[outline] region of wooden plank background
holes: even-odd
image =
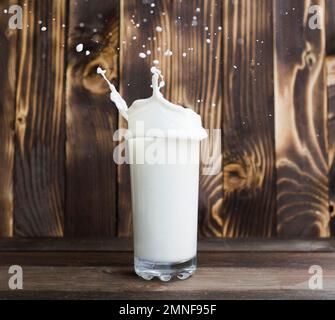
[[[275,100],[277,172],[277,228],[279,235],[287,236],[293,234],[311,236],[329,236],[328,156],[328,137],[326,88],[324,68],[325,52],[325,32],[324,17],[321,23],[321,29],[310,29],[309,24],[309,6],[314,5],[325,7],[325,1],[280,0],[275,2],[275,29],[276,33],[275,44]],[[289,38],[287,34],[292,30],[296,30]]]
[[[17,35],[15,31],[9,29],[7,19],[0,19],[0,71],[1,69],[0,78],[1,83],[0,90],[0,177],[0,237],[8,237],[13,235],[13,177],[14,155],[14,128],[15,106],[16,61],[16,57],[17,43],[16,39]],[[3,13],[14,2],[8,1],[0,2],[0,12]]]
[[[331,56],[327,58],[327,75],[328,95],[329,113],[328,117],[329,121],[329,138],[330,136],[329,145],[329,165],[330,169],[329,176],[330,186],[329,190],[330,202],[330,208],[331,217],[330,230],[333,236],[335,233],[335,224],[334,222],[335,214],[334,210],[335,206],[335,56]]]
[[[18,33],[17,64],[16,107],[15,132],[15,162],[14,175],[15,179],[14,192],[14,235],[32,237],[63,236],[64,196],[65,191],[64,178],[64,170],[65,156],[64,152],[65,134],[65,105],[64,101],[65,83],[65,30],[62,26],[66,21],[66,4],[65,0],[57,1],[48,0],[43,2],[31,0],[19,3],[26,6],[23,12],[23,30]],[[42,31],[43,27],[48,29]]]
[[[110,104],[108,90],[96,75],[96,69],[100,65],[109,70],[108,76],[114,83],[118,78],[118,32],[119,28],[118,21],[119,8],[118,1],[71,1],[69,9],[69,23],[67,79],[67,99],[66,126],[67,130],[66,153],[66,174],[67,180],[65,234],[70,237],[95,236],[114,236],[116,232],[116,189],[116,166],[113,160],[113,134],[118,125],[118,117],[116,109]],[[80,55],[76,50],[77,43],[82,43],[85,49]],[[86,51],[90,51],[90,55],[86,55]]]
[[[274,134],[273,67],[273,27],[272,0],[257,0],[255,1],[224,1],[224,43],[223,70],[224,88],[223,93],[224,101],[223,105],[224,159],[224,199],[222,209],[223,235],[231,237],[267,237],[276,235],[276,196]]]
[[[201,115],[206,129],[221,129],[220,153],[214,155],[213,161],[221,170],[216,176],[201,176],[199,204],[199,232],[204,237],[328,237],[334,233],[333,221],[335,194],[334,153],[334,74],[335,0],[199,0],[181,1],[177,0],[135,1],[71,0],[19,1],[23,9],[23,30],[12,30],[8,27],[10,0],[0,3],[0,77],[3,84],[0,89],[0,237],[126,237],[131,235],[131,209],[128,166],[115,166],[112,153],[117,144],[112,140],[116,130],[125,126],[108,97],[108,88],[94,72],[99,64],[108,70],[108,76],[119,89],[129,104],[136,99],[147,97],[150,93],[150,67],[154,59],[158,59],[166,80],[165,96],[173,102],[192,108]],[[308,11],[313,4],[319,6],[321,29],[311,29],[308,24],[313,14]],[[139,52],[150,52],[146,59],[139,58]],[[83,43],[84,51],[76,52],[76,46]],[[173,51],[173,56],[165,56],[166,49]],[[163,32],[156,32],[156,26],[162,26]]]

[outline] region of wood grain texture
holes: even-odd
[[[329,176],[329,186],[330,206],[330,210],[332,218],[331,223],[331,234],[335,236],[335,173],[335,56],[331,56],[327,58],[326,62],[327,72],[328,100],[328,124],[329,148],[329,169],[330,167]]]
[[[121,43],[122,48],[121,61],[121,80],[120,87],[122,94],[130,105],[136,99],[147,97],[151,95],[151,79],[150,68],[155,59],[160,61],[159,67],[162,71],[165,78],[166,86],[162,91],[167,99],[173,102],[193,109],[202,116],[204,127],[208,129],[220,129],[222,124],[222,74],[221,70],[222,56],[222,33],[219,29],[222,25],[222,14],[221,1],[209,0],[185,1],[173,1],[163,0],[155,1],[155,7],[151,8],[150,1],[144,2],[132,0],[124,0],[123,5]],[[222,172],[221,167],[217,176],[202,176],[200,184],[200,233],[208,235],[222,235],[222,230],[216,217],[220,217],[223,197]],[[131,230],[131,215],[129,177],[128,167],[124,166],[119,169],[119,211],[118,228],[120,236],[130,235]],[[221,144],[218,138],[216,147],[220,151],[213,156],[214,165],[220,166],[221,154]],[[141,59],[138,53],[146,53],[150,51],[146,59]],[[162,27],[163,32],[157,32],[155,27]],[[172,56],[164,55],[168,50],[172,51]],[[210,146],[211,151],[216,148]]]
[[[129,238],[124,238],[108,237],[110,238],[92,239],[67,239],[63,238],[41,239],[4,239],[0,241],[0,253],[5,252],[29,252],[40,253],[39,257],[46,252],[52,253],[55,252],[72,252],[90,252],[94,253],[103,252],[133,252],[133,240]],[[198,242],[198,252],[246,252],[250,253],[259,252],[304,252],[308,253],[325,252],[335,252],[335,239],[305,240],[275,239],[240,239],[204,238]]]
[[[220,218],[222,222],[222,235],[228,237],[267,237],[275,235],[276,215],[276,199],[274,153],[274,117],[273,84],[273,55],[272,10],[272,1],[267,0],[245,1],[233,1],[225,0],[224,5],[224,42],[223,69],[224,87],[223,91],[224,103],[223,120],[224,142],[224,192],[223,211]]]
[[[0,237],[7,237],[12,236],[13,232],[13,177],[14,155],[14,132],[15,106],[16,65],[16,57],[17,41],[16,30],[12,30],[8,27],[8,23],[10,16],[4,13],[14,1],[5,1],[0,2],[0,10],[1,14],[0,19],[0,81],[0,144]]]
[[[107,292],[103,291],[99,292],[93,291],[56,291],[52,290],[46,291],[37,290],[15,291],[0,291],[0,300],[39,300],[43,299],[52,300],[107,300],[113,300],[114,305],[120,302],[120,306],[124,307],[124,300],[142,300],[141,305],[145,303],[149,306],[150,300],[196,300],[206,300],[210,301],[221,300],[229,301],[234,300],[310,300],[335,300],[335,293],[331,290],[316,291],[310,290],[301,290],[283,289],[279,290],[273,289],[263,290],[251,289],[248,291],[244,290],[218,291],[203,291],[199,292],[190,290],[186,291],[180,291],[176,292],[172,291],[166,292],[146,291],[144,296],[140,296],[138,292],[128,291],[121,294],[118,292]],[[74,272],[78,273],[78,269]]]
[[[9,15],[4,12],[15,0],[3,0],[0,4],[0,132],[0,236],[37,237],[103,237],[132,235],[129,167],[114,165],[113,151],[117,143],[112,140],[117,127],[126,127],[110,100],[107,86],[96,74],[97,65],[107,69],[108,75],[130,105],[134,100],[147,97],[151,94],[149,70],[154,59],[158,59],[166,81],[165,97],[171,101],[193,109],[200,114],[207,129],[222,129],[217,140],[203,144],[203,152],[215,153],[212,160],[219,173],[214,176],[201,175],[199,205],[199,230],[203,237],[267,237],[271,236],[308,237],[325,237],[335,234],[335,103],[334,99],[335,81],[335,0],[183,0],[155,0],[155,7],[149,6],[154,0],[95,0],[69,0],[19,1],[24,10],[23,31],[7,30]],[[308,11],[313,4],[323,8],[321,29],[309,29],[311,15]],[[83,52],[76,52],[77,44],[84,44]],[[144,60],[139,57],[140,52],[148,54]],[[167,50],[172,50],[172,56],[164,55]],[[162,33],[155,29],[162,26]]]
[[[64,77],[65,73],[65,29],[62,25],[66,23],[66,0],[60,0],[54,1],[50,0],[40,1],[28,0],[21,3],[23,8],[23,29],[19,32],[18,67],[18,75],[16,99],[16,144],[15,167],[15,209],[14,214],[16,235],[28,237],[55,236],[62,236],[63,232],[64,201],[65,133]],[[47,28],[44,32],[43,27]]]
[[[326,0],[326,22],[327,42],[327,55],[335,55],[335,1],[333,0]]]
[[[131,252],[69,253],[28,253],[2,253],[2,258],[0,262],[0,295],[2,299],[9,297],[60,298],[68,297],[77,298],[93,297],[97,298],[132,299],[225,299],[233,297],[236,299],[251,298],[265,299],[269,298],[308,299],[330,299],[335,297],[335,282],[334,253],[255,253],[251,255],[247,252],[243,253],[232,252],[221,254],[217,252],[200,252],[198,268],[196,275],[186,281],[175,281],[168,284],[156,281],[145,282],[134,275],[132,266],[133,256]],[[13,263],[21,265],[24,271],[24,291],[19,290],[15,292],[8,290],[8,265]],[[323,280],[324,290],[310,290],[308,286],[311,275],[308,270],[316,262],[323,267],[324,275]]]
[[[67,76],[67,138],[66,153],[67,157],[66,208],[65,235],[73,237],[110,236],[116,234],[116,166],[113,160],[113,149],[115,145],[113,141],[113,134],[117,127],[117,114],[116,109],[109,99],[108,88],[96,73],[98,65],[108,70],[108,77],[114,82],[118,76],[118,54],[117,50],[119,38],[118,29],[119,24],[118,15],[119,10],[118,1],[88,1],[70,1],[69,45]],[[84,48],[82,52],[77,52],[76,48],[78,44],[83,44]]]
[[[277,202],[278,206],[277,215],[278,224],[277,228],[279,236],[296,236],[325,237],[329,235],[329,205],[328,182],[328,146],[326,88],[324,68],[325,48],[325,36],[324,15],[320,16],[322,25],[321,29],[310,29],[309,24],[310,15],[307,11],[311,5],[320,5],[324,9],[326,3],[322,0],[305,1],[297,0],[274,1],[275,7],[275,53],[276,135],[277,177]]]

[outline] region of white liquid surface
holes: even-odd
[[[128,140],[129,151],[134,158],[143,152],[142,144],[145,151],[155,141],[158,151],[167,154],[175,153],[175,144],[179,143],[178,151],[192,159],[188,165],[183,163],[177,164],[131,164],[131,182],[135,257],[158,263],[177,263],[189,260],[196,256],[197,246],[198,196],[199,178],[199,141],[181,140],[175,140],[166,144],[162,138],[138,138]]]

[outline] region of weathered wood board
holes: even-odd
[[[224,81],[223,99],[224,169],[224,198],[221,218],[223,226],[222,236],[236,237],[261,236],[266,237],[275,235],[276,215],[276,192],[275,171],[274,128],[273,73],[273,62],[272,1],[267,0],[247,1],[233,1],[225,0],[224,5],[224,34],[223,77]]]
[[[65,125],[65,35],[66,31],[63,26],[66,22],[66,0],[49,0],[41,1],[27,0],[19,2],[23,8],[23,29],[18,32],[18,73],[16,93],[16,120],[15,189],[14,216],[15,222],[15,235],[28,237],[63,236],[64,201]]]
[[[335,299],[335,291],[334,240],[320,241],[329,243],[329,249],[321,252],[302,252],[300,248],[312,248],[318,241],[306,243],[302,241],[296,242],[297,246],[287,244],[289,249],[294,248],[298,251],[292,252],[274,250],[265,252],[260,251],[261,243],[256,248],[257,252],[250,253],[255,247],[246,245],[246,251],[239,251],[240,244],[247,241],[233,240],[228,250],[225,246],[226,240],[217,240],[215,245],[208,241],[199,243],[198,268],[195,276],[183,282],[173,281],[167,284],[157,281],[146,282],[135,276],[133,269],[133,254],[130,247],[119,239],[117,245],[112,241],[106,251],[100,250],[92,253],[92,246],[82,245],[81,252],[73,252],[67,248],[64,253],[62,246],[55,245],[53,250],[49,251],[29,250],[14,252],[10,250],[1,252],[0,269],[0,299],[16,298],[51,299],[123,299],[127,300],[170,299],[210,299],[330,299]],[[24,271],[24,290],[8,290],[8,266],[13,263],[22,266]],[[317,270],[315,266],[316,261],[323,269],[323,290],[310,290],[311,273]],[[281,241],[276,241],[279,249]],[[7,242],[7,247],[11,249],[11,244]]]
[[[13,3],[13,1],[6,0],[0,2],[0,12],[3,15],[0,20],[0,84],[0,148],[0,237],[10,237],[13,233],[13,176],[14,154],[14,128],[15,106],[16,65],[16,48],[17,44],[16,37],[16,30],[9,29],[9,15],[5,13]]]
[[[327,55],[335,55],[335,1],[333,0],[326,0],[326,23],[327,43]]]
[[[81,0],[70,2],[67,79],[67,98],[66,121],[67,136],[66,151],[66,210],[65,235],[70,237],[113,236],[116,232],[116,165],[113,159],[113,150],[115,146],[112,135],[117,128],[117,114],[116,109],[109,99],[108,87],[96,73],[98,65],[108,70],[108,76],[114,83],[118,79],[118,31],[119,23],[118,16],[119,10],[118,1],[89,1]],[[77,50],[77,45],[83,45],[83,51]]]
[[[327,73],[328,99],[328,117],[329,139],[329,169],[330,167],[329,176],[329,184],[330,206],[330,210],[332,218],[331,223],[331,227],[332,235],[335,234],[335,192],[335,56],[331,56],[326,59]]]
[[[116,166],[113,155],[118,142],[113,140],[114,132],[126,126],[109,99],[109,90],[103,80],[95,74],[98,65],[107,70],[107,76],[120,90],[129,105],[135,100],[150,96],[150,68],[157,59],[165,77],[166,87],[162,90],[167,100],[193,109],[200,114],[211,138],[202,148],[202,160],[211,162],[202,164],[199,203],[199,228],[201,236],[228,237],[326,237],[334,234],[335,170],[334,80],[335,32],[335,0],[189,0],[121,0],[67,0],[21,1],[3,0],[0,4],[0,139],[0,236],[35,237],[122,237],[132,235],[129,166]],[[10,4],[21,4],[23,9],[23,30],[8,29]],[[213,175],[206,175],[209,166],[215,169]]]
[[[325,26],[324,15],[319,16],[321,28],[312,29],[309,24],[311,16],[309,9],[311,5],[318,5],[325,9],[325,2],[321,0],[304,1],[298,0],[283,0],[274,2],[275,26],[275,110],[276,142],[277,174],[277,222],[277,228],[279,236],[294,236],[325,237],[329,235],[329,205],[328,182],[328,131],[326,87],[324,70],[325,52]]]

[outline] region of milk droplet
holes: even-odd
[[[90,51],[88,50],[85,52],[86,56],[90,55]]]
[[[83,50],[83,44],[81,43],[76,46],[76,51],[78,52],[82,52]]]
[[[162,27],[158,26],[156,28],[156,32],[162,32],[163,31]]]
[[[147,50],[146,54],[149,55],[151,55],[151,51],[149,50]]]
[[[209,44],[212,42],[210,41],[212,40],[208,39],[205,41]]]
[[[140,58],[144,59],[148,56],[144,53],[140,53],[139,56]]]
[[[156,65],[160,64],[159,63],[159,60],[153,60],[153,64]]]
[[[8,11],[7,9],[6,9],[4,9],[4,13],[6,13],[7,15]]]
[[[164,55],[167,56],[172,56],[173,54],[173,52],[169,49],[165,51]]]
[[[184,58],[187,57],[187,53],[185,51],[182,55]]]
[[[155,3],[151,3],[151,7],[154,8],[155,7]]]
[[[47,30],[47,28],[46,27],[42,27],[41,30],[43,32]]]

